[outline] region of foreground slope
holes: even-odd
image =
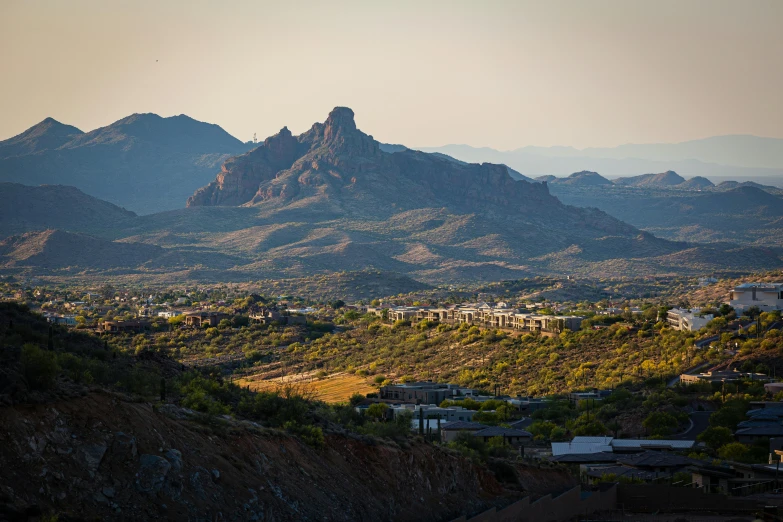
[[[49,119],[13,138],[0,142],[0,181],[30,184],[59,184],[72,185],[89,194],[141,213],[148,213],[181,207],[185,198],[213,176],[214,169],[228,157],[246,150],[247,146],[217,126],[197,121],[183,115],[166,118],[153,114],[135,114],[103,127],[86,133]]]

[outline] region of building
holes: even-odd
[[[104,332],[109,333],[138,332],[146,331],[151,329],[152,323],[146,320],[130,320],[128,321],[104,321],[100,323],[98,329]]]
[[[578,331],[584,318],[580,316],[552,315],[543,315],[532,313],[523,313],[518,309],[510,308],[503,302],[494,307],[484,303],[479,303],[474,305],[463,305],[438,308],[432,307],[391,307],[386,310],[388,322],[407,321],[415,322],[424,320],[449,324],[468,324],[481,327],[511,329],[533,332],[544,332],[559,333],[566,330]],[[375,308],[370,311],[378,315],[383,312]]]
[[[171,310],[169,311],[159,311],[157,314],[158,317],[167,318],[171,318],[183,315],[183,312],[176,310]]]
[[[667,321],[670,327],[676,330],[685,331],[697,331],[706,326],[708,322],[715,317],[711,314],[700,314],[701,310],[699,308],[689,309],[673,308],[667,312]]]
[[[486,444],[491,438],[501,437],[504,444],[508,444],[514,446],[519,446],[532,439],[532,434],[524,430],[510,428],[506,428],[498,426],[492,426],[472,433],[473,436],[482,439]]]
[[[397,400],[413,404],[437,405],[448,399],[450,400],[468,397],[472,397],[477,395],[474,390],[463,388],[455,384],[446,384],[436,383],[428,381],[414,383],[398,384],[389,385],[381,387],[379,393],[380,398],[386,400]]]
[[[574,438],[569,442],[551,442],[552,455],[556,457],[571,454],[583,455],[597,453],[639,453],[645,451],[683,451],[692,449],[698,445],[695,440],[619,439],[608,436],[591,437],[587,436],[579,436]]]
[[[769,377],[764,374],[749,372],[742,372],[735,369],[731,370],[722,370],[696,374],[680,374],[680,383],[687,384],[692,384],[700,382],[713,382],[747,380],[768,381]]]
[[[445,443],[454,441],[460,433],[464,433],[472,435],[475,433],[483,430],[489,428],[489,426],[474,422],[458,421],[442,424],[441,427],[441,441]]]
[[[213,327],[218,325],[221,320],[229,318],[228,314],[219,312],[205,311],[197,311],[193,312],[189,312],[185,314],[185,324],[188,326],[200,327],[209,326]]]
[[[75,315],[46,314],[45,316],[48,322],[52,324],[57,324],[69,326],[76,326],[77,323]]]
[[[783,310],[783,283],[745,283],[736,287],[731,291],[729,305],[739,312],[751,307],[756,306],[763,311]]]

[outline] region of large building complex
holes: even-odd
[[[519,309],[502,306],[491,306],[485,303],[481,303],[477,305],[463,305],[438,308],[432,307],[395,307],[387,309],[388,320],[392,322],[400,320],[411,321],[417,321],[428,320],[440,323],[459,324],[463,323],[490,328],[504,328],[534,332],[539,331],[559,333],[566,330],[578,331],[584,318],[580,316],[554,315],[545,315],[530,313],[524,313]],[[384,310],[376,309],[367,310],[380,314]]]

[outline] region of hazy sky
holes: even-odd
[[[280,2],[0,0],[0,139],[8,138],[48,116],[88,131],[135,112],[154,112],[165,116],[183,113],[219,125],[242,140],[271,135],[286,124],[295,134],[324,119],[332,106],[345,105],[354,109],[359,127],[381,141],[421,146],[460,143],[506,149],[529,145],[611,146],[629,142],[679,141],[712,135],[745,133],[783,138],[783,0],[571,1],[355,1]]]

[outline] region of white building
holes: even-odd
[[[736,310],[740,312],[750,307],[755,306],[759,307],[762,311],[783,310],[783,283],[745,283],[736,287],[731,291],[729,304]]]
[[[673,308],[667,312],[667,321],[671,328],[682,331],[696,331],[701,329],[710,321],[715,317],[712,314],[700,315],[700,308],[688,309]]]
[[[183,312],[176,310],[172,310],[168,311],[159,311],[157,314],[158,317],[169,318],[175,317],[179,316],[183,314]]]

